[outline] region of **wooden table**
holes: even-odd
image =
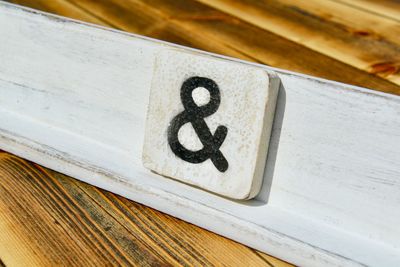
[[[64,16],[119,29],[234,57],[400,95],[400,2],[393,0],[324,0],[283,0],[269,1],[247,0],[202,0],[198,1],[172,0],[16,0],[12,2]],[[1,151],[0,156],[0,266],[95,265],[175,265],[280,266],[289,264],[152,209],[73,179]]]

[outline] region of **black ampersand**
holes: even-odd
[[[220,104],[220,93],[218,85],[212,79],[201,77],[191,77],[184,81],[181,87],[181,101],[185,110],[174,117],[169,126],[168,131],[168,140],[170,147],[176,156],[190,163],[201,163],[210,158],[214,165],[220,172],[225,172],[228,168],[228,162],[222,153],[219,149],[227,135],[227,128],[224,126],[218,126],[214,134],[211,133],[204,119],[216,112]],[[191,123],[203,146],[202,150],[192,151],[187,149],[178,141],[178,134],[180,127],[189,122]],[[200,87],[202,87],[209,91],[210,96],[210,100],[206,105],[198,106],[194,101],[192,95],[193,90]]]

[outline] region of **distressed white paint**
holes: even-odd
[[[281,82],[262,190],[256,198],[248,201],[233,201],[152,173],[144,168],[141,161],[146,111],[154,68],[155,57],[159,52],[173,48],[227,61],[235,60],[184,48],[128,34],[62,19],[1,3],[0,8],[0,142],[1,148],[56,170],[140,202],[296,264],[311,266],[348,266],[352,265],[399,266],[400,256],[400,97],[275,69]],[[245,63],[266,70],[272,69],[261,65]]]
[[[147,119],[143,152],[143,162],[145,166],[159,174],[188,183],[218,194],[235,199],[246,199],[253,198],[260,191],[263,175],[279,86],[279,79],[275,73],[241,63],[236,63],[213,58],[195,53],[184,53],[181,49],[162,50],[155,58],[155,70],[152,81]],[[211,134],[215,135],[217,127],[226,127],[227,133],[219,150],[226,161],[228,166],[226,170],[219,170],[210,159],[199,163],[190,163],[176,155],[171,148],[168,139],[168,130],[176,116],[186,111],[181,98],[181,89],[185,81],[193,81],[192,77],[200,77],[209,79],[215,83],[220,96],[220,102],[215,112],[203,119]],[[195,156],[193,152],[199,151],[204,148],[192,125],[189,121],[180,128],[177,137],[180,143],[187,149],[191,150],[191,157]],[[204,104],[198,109],[206,109],[211,95],[206,89],[201,90],[195,89],[191,96],[194,100]]]

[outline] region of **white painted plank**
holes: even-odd
[[[251,64],[260,68],[277,72],[282,83],[279,95],[262,191],[254,200],[235,202],[151,173],[142,166],[141,159],[145,119],[155,56],[159,52],[172,47],[178,51],[188,49],[115,31],[58,18],[0,2],[0,147],[6,150],[82,180],[125,196],[296,264],[312,266],[342,265],[398,266],[400,262],[400,177],[399,171],[400,149],[400,97]],[[211,54],[189,50],[223,60],[233,60]]]

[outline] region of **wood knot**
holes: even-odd
[[[353,31],[353,34],[357,36],[369,36],[372,34],[368,31],[364,30],[357,30]]]
[[[380,62],[372,65],[371,66],[369,72],[373,74],[377,74],[384,77],[398,73],[400,69],[400,62]]]

